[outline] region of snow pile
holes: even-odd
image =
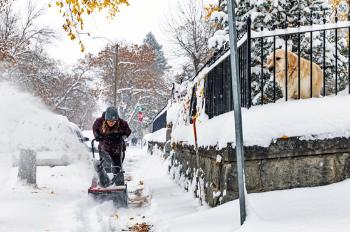
[[[17,177],[18,170],[14,167],[10,169],[8,179],[4,182],[0,191],[0,204],[2,209],[0,212],[1,223],[0,224],[0,231],[26,231],[30,232],[39,231],[87,231],[81,228],[87,228],[87,224],[84,220],[83,215],[79,214],[80,210],[85,210],[84,215],[86,217],[96,209],[96,203],[87,197],[87,189],[91,181],[91,176],[86,175],[84,176],[79,165],[75,165],[51,167],[41,166],[37,168],[37,188],[18,184]],[[109,203],[110,207],[106,203],[101,209],[97,209],[100,217],[94,215],[95,221],[101,220],[101,216],[108,213],[113,204]],[[105,230],[88,230],[91,231],[107,231]],[[89,222],[94,222],[91,218]]]
[[[349,207],[350,203],[349,197],[350,191],[350,180],[327,186],[311,188],[306,188],[250,194],[247,196],[248,210],[248,216],[244,225],[240,227],[239,207],[238,200],[233,201],[211,209],[198,212],[171,220],[167,222],[168,227],[164,226],[168,232],[208,232],[212,231],[229,232],[235,231],[244,232],[254,232],[258,231],[263,232],[307,232],[311,231],[326,232],[336,231],[339,232],[345,232],[349,231],[350,222],[348,219],[350,215]]]
[[[150,218],[154,226],[154,231],[173,231],[173,221],[186,215],[190,215],[199,211],[210,208],[207,205],[201,206],[198,199],[194,198],[192,191],[186,191],[181,187],[178,186],[169,176],[169,165],[171,161],[170,156],[166,159],[163,158],[163,152],[156,148],[154,148],[152,156],[144,156],[144,161],[139,160],[142,165],[142,167],[137,170],[138,175],[144,177],[145,186],[148,186],[149,190],[152,195],[150,210]],[[175,179],[178,184],[181,183],[180,176],[175,176],[176,174],[173,169],[170,172],[170,176]],[[142,157],[142,154],[135,154],[139,157]],[[179,232],[182,230],[176,230]]]
[[[221,163],[222,159],[222,156],[221,155],[217,155],[216,159],[216,163]]]
[[[87,150],[82,143],[80,143],[71,130],[69,126],[69,121],[65,117],[54,114],[45,108],[45,107],[38,99],[27,93],[23,93],[14,87],[6,83],[0,83],[0,107],[2,114],[0,114],[0,126],[2,133],[0,133],[0,176],[5,179],[6,174],[11,165],[11,156],[15,157],[19,155],[21,149],[31,149],[36,151],[39,158],[56,158],[65,159],[69,161],[77,160],[83,157],[88,158]]]
[[[144,137],[145,140],[149,142],[159,142],[163,143],[166,142],[166,128],[163,128],[159,130],[152,133],[146,134]]]
[[[226,30],[217,30],[212,37],[208,39],[208,46],[209,48],[213,48],[220,49],[228,40],[229,42],[229,35]]]
[[[167,124],[176,122],[179,117],[179,113],[181,106],[181,102],[174,102],[176,103],[172,103],[167,109]]]
[[[210,20],[213,25],[220,25],[219,29],[215,32],[213,36],[208,39],[208,47],[211,49],[220,49],[225,43],[229,41],[228,24],[228,16],[226,12],[221,10],[217,11],[215,11],[211,13]],[[223,5],[227,5],[227,2],[222,1],[220,5],[223,6]]]
[[[244,145],[249,146],[257,145],[267,147],[275,139],[282,137],[300,136],[304,139],[319,139],[339,137],[350,137],[350,108],[345,106],[350,105],[350,95],[346,96],[334,96],[315,99],[311,99],[283,102],[259,106],[255,106],[249,109],[242,109]],[[227,143],[235,143],[234,126],[234,116],[233,112],[229,112],[197,124],[198,146],[216,146],[219,148],[227,147]],[[181,125],[173,128],[172,137],[172,142],[182,143],[194,145],[194,134],[192,125]]]

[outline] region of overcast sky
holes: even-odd
[[[122,7],[120,12],[113,21],[107,20],[105,16],[101,14],[96,14],[86,22],[87,30],[91,33],[91,37],[103,36],[111,40],[122,40],[133,43],[142,43],[143,39],[148,32],[152,31],[160,44],[162,44],[167,57],[173,66],[179,65],[181,58],[176,58],[171,56],[171,46],[168,39],[162,31],[162,26],[166,20],[168,14],[176,5],[177,0],[129,0],[131,6],[127,7]],[[85,54],[80,52],[80,48],[77,42],[70,41],[62,29],[63,18],[59,14],[57,8],[47,8],[48,0],[38,0],[39,5],[43,5],[47,9],[47,13],[44,17],[43,23],[47,23],[53,28],[57,29],[61,35],[60,39],[54,42],[52,46],[48,47],[49,54],[54,58],[62,60],[66,64],[73,64],[78,58],[82,58]],[[95,54],[109,42],[107,40],[99,39],[93,39],[83,35],[83,40],[86,47],[86,51]]]

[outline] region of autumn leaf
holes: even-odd
[[[78,39],[82,53],[85,49],[83,43],[80,37],[81,34],[86,34],[89,32],[84,32],[84,23],[87,17],[88,17],[93,13],[97,11],[100,12],[105,9],[107,19],[108,18],[113,19],[119,11],[119,6],[124,5],[129,6],[128,0],[65,0],[63,1],[56,1],[55,4],[61,16],[65,19],[65,23],[63,25],[63,29],[67,32],[67,36],[72,40]],[[51,7],[51,3],[47,6]]]

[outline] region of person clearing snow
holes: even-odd
[[[96,119],[93,125],[93,132],[96,141],[99,141],[99,145],[98,148],[100,156],[106,161],[112,162],[112,166],[121,167],[122,163],[124,159],[124,155],[126,147],[124,141],[131,133],[128,123],[119,117],[118,110],[114,107],[108,107],[104,113],[103,111],[102,117]],[[119,170],[112,170],[113,174],[114,173]]]
[[[99,142],[98,150],[99,152],[100,160],[95,162],[95,168],[98,178],[98,183],[94,180],[88,192],[92,194],[98,199],[105,200],[113,200],[118,205],[123,206],[127,206],[127,189],[124,180],[124,172],[122,169],[122,164],[124,160],[126,147],[124,141],[131,133],[128,123],[120,118],[117,109],[114,107],[108,107],[104,113],[103,111],[102,117],[96,119],[93,125],[93,133],[95,138],[92,142],[92,147],[95,140]],[[111,180],[107,174],[108,173],[113,173],[113,177]],[[94,157],[94,151],[92,148],[93,155]]]

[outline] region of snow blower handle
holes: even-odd
[[[115,139],[120,140],[123,142],[124,142],[123,136],[119,133],[112,133],[106,136],[103,136],[99,135],[91,141],[91,146],[93,157],[95,160],[95,155],[94,142],[97,141],[108,140],[110,139],[117,140]]]
[[[94,160],[95,158],[95,151],[94,142],[97,141],[102,141],[100,140],[93,139],[91,142],[91,148]],[[105,161],[103,160],[101,160],[101,156],[100,159],[100,161],[102,161],[100,164],[101,164]]]
[[[95,151],[94,142],[97,141],[101,141],[107,138],[100,136],[95,137],[97,138],[92,139],[91,144],[91,148],[94,160],[95,158]]]
[[[92,139],[91,144],[91,148],[93,156],[94,160],[95,159],[95,155],[94,150],[95,152],[94,143],[96,139]]]

